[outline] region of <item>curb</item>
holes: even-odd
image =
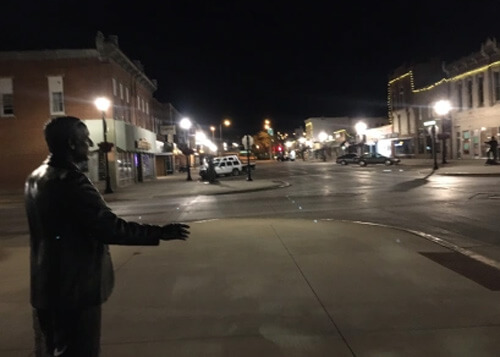
[[[493,259],[459,246],[446,240],[421,231],[414,230],[401,227],[388,225],[374,222],[360,221],[329,219],[320,219],[326,221],[334,221],[358,224],[375,226],[407,232],[412,234],[448,249],[494,268],[500,271],[500,261]]]

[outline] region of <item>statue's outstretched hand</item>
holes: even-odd
[[[188,229],[190,228],[189,225],[177,223],[171,223],[173,224],[168,224],[163,226],[162,229],[162,235],[161,239],[164,240],[185,240],[188,238],[190,233]]]

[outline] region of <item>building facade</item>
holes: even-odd
[[[471,159],[485,157],[489,147],[484,143],[492,136],[498,137],[500,124],[500,51],[495,40],[488,39],[481,47],[479,51],[453,62],[440,64],[435,61],[430,63],[398,68],[393,74],[388,82],[388,104],[389,118],[393,126],[393,142],[401,147],[399,154],[402,156],[406,154],[417,157],[429,157],[432,152],[432,139],[430,129],[434,122],[437,130],[436,151],[450,159]],[[448,100],[452,107],[447,115],[437,115],[434,110],[434,104],[440,100]]]
[[[153,94],[157,88],[156,82],[147,77],[141,64],[128,58],[119,48],[117,36],[104,37],[102,33],[96,35],[96,48],[84,49],[0,52],[0,140],[9,147],[4,156],[4,167],[1,171],[0,182],[4,187],[22,187],[26,176],[44,160],[48,153],[43,136],[43,126],[51,118],[59,116],[76,116],[85,121],[89,129],[91,138],[96,143],[103,142],[105,125],[107,129],[107,141],[114,144],[108,156],[112,188],[125,186],[155,177],[155,157],[156,147],[155,120],[152,111]],[[99,186],[104,185],[105,169],[104,154],[94,147],[88,165],[88,176]],[[93,102],[99,97],[105,97],[110,100],[112,106],[104,113],[100,113]]]

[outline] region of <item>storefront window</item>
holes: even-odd
[[[126,152],[118,152],[118,176],[121,186],[134,182],[135,173],[133,167],[133,154]]]
[[[151,154],[144,154],[142,155],[142,159],[143,175],[144,179],[150,179],[154,178],[154,156]]]

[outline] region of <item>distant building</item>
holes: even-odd
[[[356,125],[360,122],[366,123],[366,128],[373,128],[382,126],[388,124],[388,119],[381,117],[345,117],[312,117],[305,120],[305,137],[310,143],[312,150],[322,150],[322,155],[326,155],[326,160],[330,160],[337,156],[344,154],[347,151],[359,151],[354,148],[365,146],[366,138],[363,133],[356,132]]]
[[[3,154],[0,184],[4,187],[22,188],[26,177],[48,154],[43,136],[43,126],[52,117],[67,115],[82,118],[89,128],[91,139],[96,143],[103,142],[103,122],[101,114],[94,105],[96,97],[107,97],[112,103],[106,114],[107,140],[115,145],[109,155],[111,183],[113,188],[155,178],[156,125],[153,113],[153,94],[157,88],[157,82],[147,77],[140,62],[130,60],[119,48],[117,36],[104,37],[103,33],[97,33],[95,49],[82,49],[0,52],[0,140],[7,149]],[[89,160],[88,176],[102,188],[105,176],[104,153],[93,151]]]

